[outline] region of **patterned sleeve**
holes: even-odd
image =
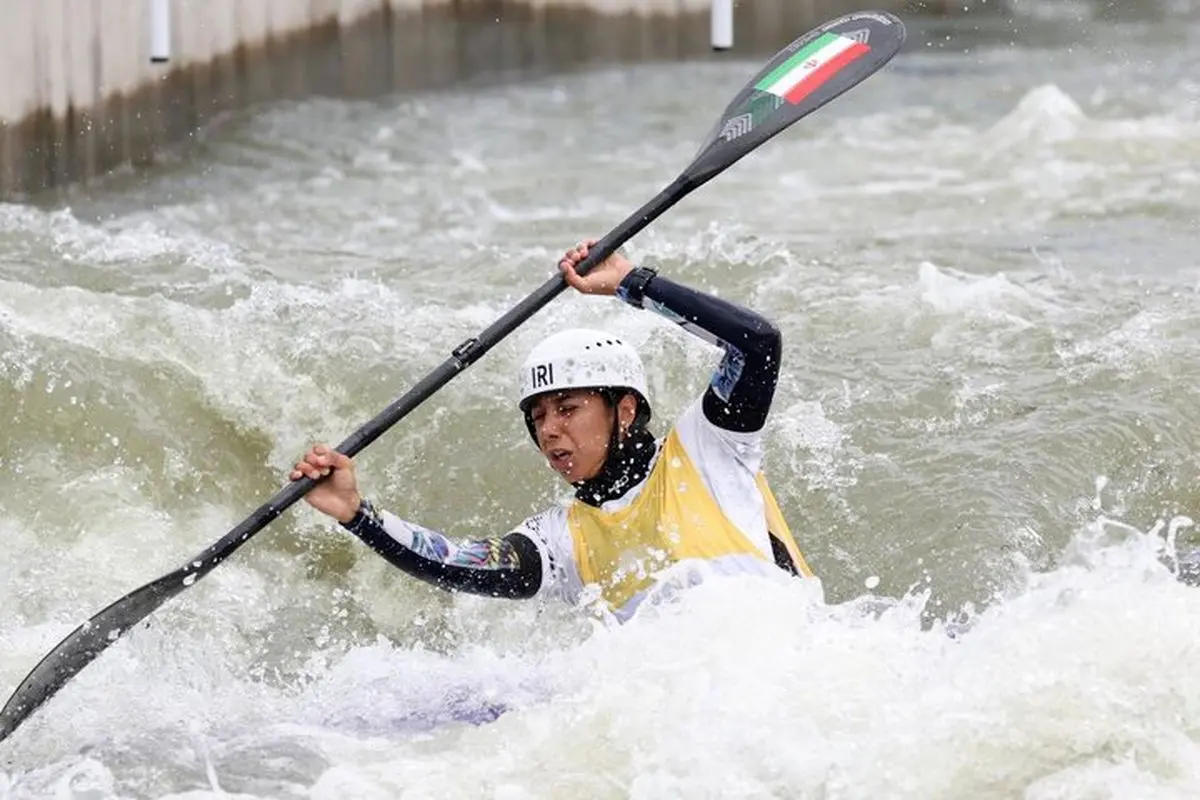
[[[501,536],[455,542],[442,534],[378,509],[365,497],[357,515],[343,526],[393,565],[410,575],[443,589],[486,596],[525,599],[535,596],[541,587],[543,579],[543,555],[534,539],[518,531]]]

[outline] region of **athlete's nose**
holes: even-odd
[[[553,411],[548,411],[536,424],[539,442],[544,442],[556,439],[561,435],[562,429],[563,418]]]

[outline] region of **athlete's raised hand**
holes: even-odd
[[[288,477],[293,481],[306,477],[319,481],[305,496],[305,501],[318,510],[342,522],[347,522],[355,516],[361,503],[361,496],[358,490],[353,460],[325,444],[315,444],[296,465]]]
[[[622,279],[634,268],[632,263],[618,253],[614,253],[582,276],[577,273],[575,268],[587,257],[591,247],[596,243],[597,239],[587,239],[566,252],[558,264],[569,285],[584,294],[594,294],[613,295]]]

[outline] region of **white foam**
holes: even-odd
[[[1089,121],[1077,102],[1055,85],[1044,85],[1029,91],[1009,114],[992,126],[988,132],[987,141],[996,146],[1012,147],[1031,142],[1046,143],[1060,142],[1076,136]]]
[[[181,212],[186,215],[186,209],[175,209],[176,229],[172,230],[168,220],[172,215],[172,209],[160,208],[153,214],[134,214],[94,224],[80,221],[69,207],[47,212],[22,206],[0,205],[0,232],[28,237],[35,234],[44,235],[58,256],[66,261],[95,267],[108,265],[153,262],[154,269],[161,269],[160,259],[176,259],[216,271],[226,271],[241,264],[232,247],[178,225]]]
[[[554,790],[578,796],[703,796],[714,791],[798,796],[991,797],[1103,784],[1111,778],[1180,793],[1200,789],[1200,773],[1191,766],[1200,749],[1185,733],[1200,720],[1200,679],[1184,667],[1192,630],[1200,618],[1200,594],[1180,586],[1136,544],[1108,550],[1088,569],[1064,568],[1034,581],[1029,591],[979,615],[972,630],[958,639],[921,629],[918,597],[864,617],[856,604],[827,608],[800,586],[730,582],[693,591],[676,609],[623,629],[598,633],[576,648],[547,654],[509,673],[538,677],[554,690],[543,702],[533,700],[488,726],[455,731],[427,743],[393,741],[386,760],[367,754],[355,770],[339,765],[317,785],[322,792],[350,781],[370,792],[398,791],[418,780],[430,796],[543,785],[543,764],[553,764]],[[380,664],[376,674],[396,676],[396,691],[406,692],[407,681]],[[385,679],[374,696],[388,696]],[[720,751],[721,760],[700,756]]]
[[[1027,574],[1024,585],[975,617],[968,631],[953,638],[922,626],[923,594],[897,602],[867,597],[842,605],[825,605],[817,585],[734,578],[702,585],[620,629],[596,631],[574,645],[544,637],[501,655],[490,647],[467,647],[448,655],[379,643],[321,653],[310,664],[309,688],[279,696],[201,654],[202,641],[146,637],[112,657],[123,666],[80,678],[65,701],[82,733],[103,729],[118,705],[145,730],[186,715],[197,733],[224,741],[253,729],[256,739],[316,743],[331,764],[312,789],[317,797],[354,787],[368,796],[399,792],[417,783],[432,797],[548,786],[573,796],[699,796],[736,787],[741,794],[918,797],[1056,796],[1102,787],[1145,786],[1170,797],[1200,790],[1199,746],[1187,733],[1200,723],[1200,677],[1186,667],[1200,608],[1200,592],[1179,585],[1158,562],[1162,540],[1102,523],[1082,533],[1064,565],[1043,575]],[[221,763],[238,749],[220,745],[213,750],[211,773],[236,795]],[[484,712],[491,706],[508,710],[481,728],[452,718]],[[99,781],[107,774],[102,750],[87,773]]]

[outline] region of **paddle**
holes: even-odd
[[[593,246],[576,271],[583,275],[672,206],[776,134],[867,78],[890,60],[905,42],[905,29],[898,17],[878,12],[853,13],[815,28],[779,52],[731,101],[687,168],[667,187]],[[290,483],[232,530],[185,565],[114,602],[71,633],[32,670],[0,712],[0,742],[8,736],[74,676],[128,630],[212,570],[310,490],[316,482],[306,478]],[[438,368],[336,447],[352,458],[483,355],[568,286],[558,274],[475,337],[462,342]]]

